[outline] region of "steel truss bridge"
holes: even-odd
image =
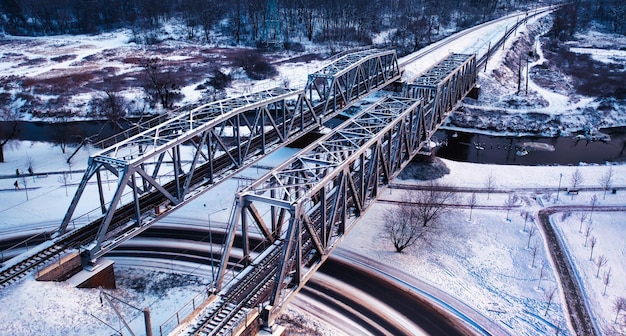
[[[476,63],[474,55],[453,54],[407,85],[402,95],[388,95],[363,109],[351,118],[315,142],[238,193],[229,225],[216,284],[220,299],[203,313],[186,331],[191,334],[217,334],[226,320],[239,318],[244,321],[245,311],[251,311],[261,304],[266,304],[262,313],[265,325],[271,325],[273,319],[322,264],[337,245],[390,182],[430,140],[431,136],[475,85],[476,75]],[[227,270],[246,266],[234,280],[225,285]],[[242,254],[234,258],[230,254],[236,238],[241,239]],[[258,241],[259,234],[264,242],[252,247],[251,234]],[[233,259],[240,262],[236,265],[232,264]]]
[[[451,112],[476,84],[476,61],[474,55],[453,54],[419,77],[405,83],[402,93],[388,92],[386,96],[358,112],[350,119],[236,195],[214,289],[217,300],[206,308],[185,330],[189,333],[213,334],[237,324],[259,305],[267,303],[262,311],[265,325],[271,325],[273,319],[323,262],[377,196],[426,143]],[[34,258],[39,265],[69,249],[81,249],[86,266],[225,180],[275,150],[322,126],[327,121],[348,108],[353,109],[366,97],[393,84],[400,83],[402,69],[393,50],[365,50],[345,55],[309,76],[303,90],[276,88],[183,110],[158,124],[125,133],[125,138],[107,142],[107,147],[90,157],[88,166],[54,239],[35,251],[33,258],[7,262],[0,271],[0,285],[4,287],[32,271]],[[73,217],[82,199],[97,191],[87,188],[97,188],[99,217],[95,220],[80,222],[83,217]],[[108,179],[103,174],[116,176],[115,188],[109,188]],[[237,239],[241,241],[241,252],[234,253],[233,248]],[[259,237],[263,243],[251,246]],[[78,228],[70,230],[79,221]]]
[[[94,239],[86,248],[92,261],[137,235],[168,214],[196,198],[211,187],[269,153],[322,126],[324,122],[333,117],[343,108],[350,106],[362,98],[398,80],[400,72],[395,51],[367,50],[345,56],[311,75],[304,90],[277,88],[207,104],[177,115],[166,121],[110,146],[89,158],[89,164],[58,232],[62,236],[67,230],[75,210],[89,183],[95,179],[98,189],[102,218],[90,223],[91,227],[98,227]],[[106,195],[102,177],[103,171],[117,176],[117,186],[112,194]],[[187,155],[183,151],[188,149],[191,144],[191,160],[183,160]]]

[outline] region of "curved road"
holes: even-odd
[[[372,272],[351,262],[345,258],[330,257],[318,271],[350,286],[348,290],[343,287],[337,287],[330,283],[313,277],[302,290],[301,294],[310,297],[337,312],[359,323],[363,329],[372,335],[416,335],[415,331],[419,330],[429,335],[470,335],[475,333],[454,316],[438,307],[427,299],[388,278]],[[150,250],[138,251],[131,245],[127,250],[124,244],[109,253],[109,257],[146,258],[166,258],[174,256],[178,258],[185,254],[185,262],[207,263],[206,246],[200,245],[195,249],[191,244],[180,247],[181,251],[176,252],[171,249],[164,255],[160,250]],[[412,324],[408,326],[384,312],[364,298],[351,295],[355,290],[367,293],[376,300],[390,307],[400,316],[404,316]],[[144,240],[154,240],[154,245],[158,246],[158,234],[154,233]],[[182,232],[181,236],[189,236]],[[145,243],[141,246],[146,247]]]
[[[572,325],[577,335],[597,335],[601,334],[595,328],[580,285],[577,280],[573,266],[564,251],[563,244],[556,233],[550,220],[550,215],[560,212],[588,210],[592,210],[592,206],[555,206],[540,210],[538,214],[539,219],[544,232],[547,238],[550,254],[554,260],[555,266],[559,275],[564,294],[567,304],[567,311]],[[605,211],[609,212],[626,211],[626,206],[595,206],[592,211]]]

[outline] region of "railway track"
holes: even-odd
[[[370,294],[371,299],[377,300],[406,316],[406,320],[424,330],[438,330],[442,335],[465,335],[470,332],[462,328],[454,318],[441,312],[431,316],[432,305],[422,300],[398,286],[389,284],[389,279],[368,272],[341,258],[332,258],[318,271],[344,283],[348,287]],[[333,309],[374,335],[413,335],[413,329],[391,317],[377,305],[373,305],[359,296],[350,295],[353,290],[340,287],[328,286],[326,282],[313,277],[302,290],[300,296],[309,298]],[[228,294],[216,301],[197,321],[193,328],[186,330],[187,334],[206,335],[224,335],[222,331],[234,326],[246,317],[246,313],[257,307],[258,303],[263,301],[263,293],[269,293],[270,288],[258,288],[254,285],[239,284],[228,290]],[[168,260],[166,269],[170,270],[172,257],[179,261],[206,264],[207,260],[204,245],[178,246],[164,254],[158,251],[162,245],[158,240],[177,238],[196,238],[195,243],[206,243],[199,238],[198,230],[178,229],[172,227],[165,230],[155,230],[144,237],[155,241],[147,245],[153,247],[143,252],[124,244],[117,250],[112,251],[110,257],[117,258]],[[259,262],[256,266],[256,277],[265,277],[273,272],[266,268],[276,262],[281,247],[277,245],[275,250],[262,259],[266,262]],[[245,296],[249,296],[248,303],[241,305],[233,304],[237,300],[245,301]],[[441,328],[456,330],[452,332],[440,332]],[[267,284],[272,281],[263,281]]]

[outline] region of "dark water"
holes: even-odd
[[[21,140],[64,143],[79,143],[86,137],[93,137],[94,142],[109,137],[121,131],[119,127],[114,127],[112,123],[103,121],[78,121],[63,123],[33,122],[24,121],[17,122],[17,132],[13,139]],[[10,131],[11,123],[4,122],[0,122],[0,134],[6,134]],[[128,127],[129,123],[125,121],[120,121],[121,127]]]
[[[610,135],[611,140],[607,142],[597,141],[575,140],[573,136],[553,138],[547,137],[514,137],[492,136],[469,133],[449,131],[437,131],[436,138],[440,141],[447,140],[447,145],[438,148],[437,156],[458,161],[481,163],[531,165],[575,165],[582,162],[603,164],[607,162],[626,162],[626,126],[617,128],[603,129],[602,133]],[[102,139],[114,135],[120,131],[111,124],[103,121],[79,121],[68,123],[18,122],[18,134],[13,138],[21,140],[52,142],[78,143],[87,136],[93,136],[99,134],[98,138]],[[523,145],[530,142],[554,146],[554,151],[544,151]],[[517,151],[523,147],[528,150],[528,154],[523,156],[518,155]],[[0,132],[5,132],[8,124],[0,122]],[[485,149],[477,149],[477,144]],[[457,136],[453,137],[454,132]]]
[[[453,137],[454,131],[438,131],[435,136],[441,141],[447,138],[448,144],[437,149],[437,156],[458,161],[480,163],[530,165],[575,165],[581,163],[594,163],[603,164],[607,162],[626,162],[626,127],[602,129],[602,133],[610,135],[611,139],[607,142],[599,141],[575,140],[573,136],[552,138],[546,137],[514,137],[492,136],[469,133],[457,132],[458,137]],[[539,150],[534,148],[537,143],[539,148],[548,145],[553,147],[554,151]],[[529,154],[520,156],[518,152],[522,148],[526,148]],[[532,143],[529,147],[528,143]]]

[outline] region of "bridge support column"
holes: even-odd
[[[97,260],[94,266],[89,269],[84,269],[67,281],[79,288],[96,288],[100,287],[108,289],[117,289],[114,270],[114,261],[102,257]]]

